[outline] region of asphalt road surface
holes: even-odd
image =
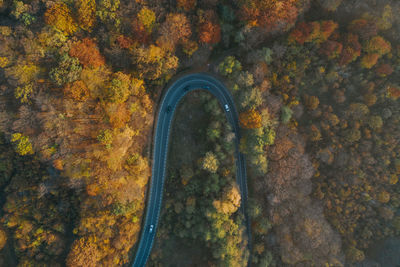
[[[246,169],[244,157],[239,151],[239,146],[240,134],[238,120],[238,114],[232,97],[228,90],[220,81],[208,74],[204,73],[188,74],[174,82],[168,89],[164,95],[161,104],[158,115],[156,129],[153,151],[153,159],[151,183],[148,199],[145,221],[142,226],[142,230],[140,239],[134,262],[132,267],[143,267],[146,263],[151,251],[155,236],[159,219],[162,202],[163,188],[165,179],[166,165],[170,129],[172,122],[174,112],[180,100],[190,91],[202,89],[211,93],[218,99],[221,106],[225,112],[228,120],[236,136],[235,141],[235,152],[237,171],[237,182],[240,188],[241,196],[241,209],[244,214],[249,243],[250,245],[251,236],[250,225],[247,210],[247,201],[248,197],[247,184]]]

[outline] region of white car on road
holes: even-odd
[[[150,225],[149,229],[149,233],[152,233],[154,229],[154,225]]]
[[[229,104],[225,104],[224,107],[227,112],[231,111],[230,110],[229,106],[227,105]]]

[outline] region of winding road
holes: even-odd
[[[155,236],[160,215],[165,177],[169,136],[174,112],[180,100],[190,91],[202,89],[212,93],[218,100],[226,114],[228,121],[231,125],[236,136],[235,141],[235,151],[237,171],[237,182],[240,188],[241,196],[241,209],[244,214],[249,243],[250,244],[251,237],[250,224],[247,212],[247,202],[248,196],[246,172],[245,160],[243,155],[239,150],[239,146],[240,134],[238,120],[238,114],[232,97],[227,88],[218,80],[212,76],[206,73],[188,74],[174,82],[168,89],[162,99],[158,115],[154,143],[152,174],[150,191],[148,199],[145,221],[142,226],[142,231],[141,236],[133,265],[133,267],[143,267],[146,263],[151,251]]]

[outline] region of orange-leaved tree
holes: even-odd
[[[338,24],[333,21],[329,20],[330,21],[325,21],[303,22],[297,24],[296,28],[292,31],[289,37],[289,41],[295,41],[299,43],[299,44],[303,44],[309,42],[317,43],[318,44],[326,41],[337,28]]]
[[[245,128],[250,129],[260,128],[262,125],[262,119],[261,115],[258,111],[254,109],[251,109],[244,112],[240,113],[239,118],[239,120],[241,127]]]
[[[346,34],[344,42],[344,46],[339,60],[339,64],[341,65],[345,65],[353,61],[354,61],[360,56],[361,52],[361,44],[359,43],[359,39],[357,35],[353,34]]]
[[[240,18],[246,21],[251,25],[256,26],[260,26],[265,28],[269,31],[285,28],[292,25],[296,20],[299,13],[299,9],[301,8],[301,4],[299,0],[237,0],[239,7],[239,12]]]
[[[182,8],[186,11],[190,11],[190,10],[194,9],[197,3],[197,0],[177,0],[176,3],[177,1],[177,6],[178,8]]]
[[[164,49],[169,51],[173,51],[178,43],[186,40],[190,37],[192,33],[190,23],[186,16],[180,13],[173,14],[168,14],[165,22],[161,25],[160,30],[160,36],[157,40],[157,44]]]
[[[88,38],[84,38],[83,40],[73,43],[69,52],[69,56],[78,58],[81,64],[86,67],[88,66],[93,67],[99,67],[104,65],[105,63],[104,57],[101,55],[96,44],[93,40]]]
[[[85,83],[83,81],[79,80],[76,81],[72,83],[69,83],[67,84],[64,89],[64,93],[65,95],[70,97],[77,101],[84,101],[88,99],[89,97],[89,90]]]
[[[156,18],[155,12],[150,9],[146,7],[144,7],[138,12],[137,17],[133,19],[131,26],[132,26],[132,30],[134,34],[135,40],[139,42],[140,43],[148,43],[150,40],[150,35],[153,30],[155,24]]]
[[[218,20],[217,16],[213,10],[209,10],[204,13],[204,16],[200,16],[199,21],[199,40],[201,43],[214,44],[218,43],[220,41],[221,37],[221,29],[219,23],[218,25]]]

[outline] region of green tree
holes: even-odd
[[[99,19],[109,28],[113,30],[116,29],[118,30],[120,26],[121,22],[119,16],[118,18],[117,12],[120,6],[120,0],[100,0],[98,2],[96,14]]]
[[[281,121],[284,123],[288,123],[290,120],[292,116],[293,112],[288,106],[283,106],[281,109]]]
[[[227,76],[231,74],[235,73],[241,70],[242,68],[241,63],[233,56],[229,56],[225,58],[223,62],[220,63],[218,67],[219,71],[222,75]]]
[[[251,218],[254,219],[261,215],[262,211],[262,207],[261,206],[257,201],[257,200],[253,198],[249,198],[248,201],[248,213]]]
[[[122,103],[126,101],[130,95],[135,85],[133,80],[131,80],[130,76],[125,74],[121,72],[117,72],[112,75],[112,78],[107,87],[105,88],[106,90],[105,94],[108,101],[116,103]]]
[[[107,129],[105,130],[100,131],[99,135],[97,136],[97,140],[108,149],[110,149],[112,145],[113,139],[113,134],[111,130]]]
[[[346,252],[346,257],[353,263],[363,261],[365,257],[364,252],[360,250],[353,246],[351,247],[349,247]]]
[[[58,65],[50,71],[49,75],[51,79],[56,85],[61,86],[67,83],[73,82],[79,79],[80,74],[82,70],[82,68],[80,64],[79,63],[79,59],[72,57],[70,57],[67,53],[63,53],[60,57],[58,61]]]
[[[151,33],[155,24],[156,18],[154,11],[146,7],[143,7],[138,14],[139,23],[140,22],[141,22],[143,26],[144,26],[148,33]]]
[[[361,138],[361,133],[359,129],[351,128],[346,130],[344,136],[345,140],[350,143],[354,143],[360,140]]]
[[[379,116],[371,116],[368,121],[369,122],[367,122],[370,128],[374,130],[378,130],[378,129],[382,128],[383,124],[383,121],[381,117]]]

